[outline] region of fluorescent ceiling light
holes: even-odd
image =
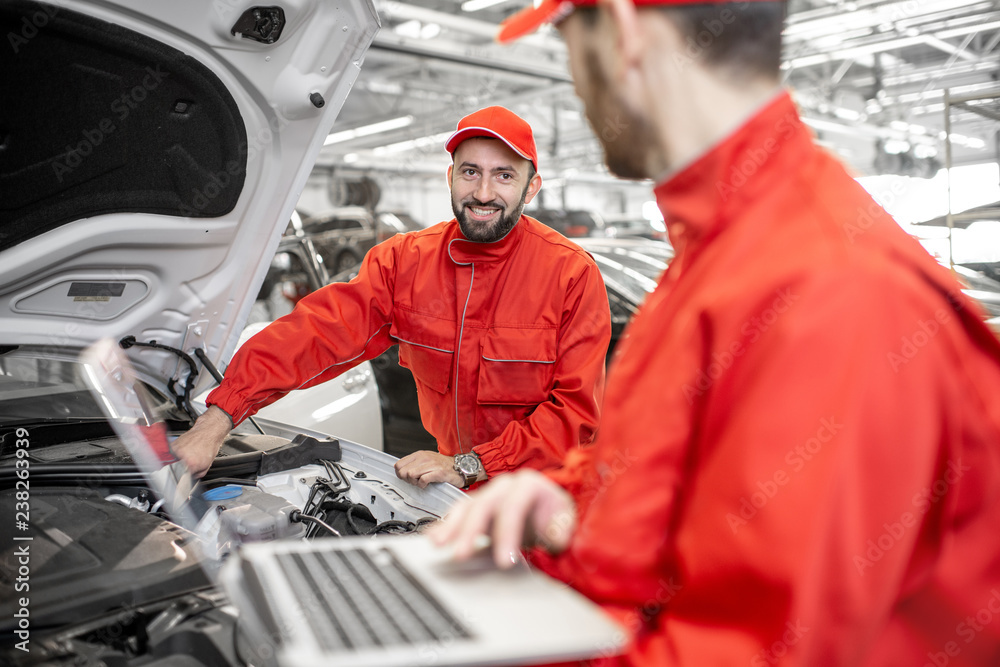
[[[862,113],[855,110],[842,107],[835,107],[833,110],[833,114],[838,118],[849,121],[858,121],[862,120]]]
[[[462,11],[473,12],[500,4],[508,0],[466,0],[461,6]]]
[[[951,133],[950,138],[952,143],[978,150],[984,149],[986,145],[984,141],[976,137],[968,137],[968,136],[956,133]],[[947,136],[943,131],[938,134],[940,139],[945,140]]]
[[[393,28],[393,32],[402,36],[414,38],[414,39],[419,38],[420,29],[421,25],[419,21],[414,19],[400,23]]]
[[[444,151],[443,142],[452,135],[454,131],[449,131],[441,133],[427,136],[374,148],[373,153],[378,156],[380,156],[402,152],[409,150],[437,145]]]
[[[395,33],[405,37],[416,39],[432,39],[441,33],[441,26],[436,23],[429,22],[425,24],[418,20],[413,19],[396,25],[393,29]]]
[[[409,126],[415,118],[411,115],[405,116],[353,129],[329,134],[324,142],[324,146],[392,130],[403,128]]]

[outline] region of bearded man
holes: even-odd
[[[595,0],[545,0],[508,21],[500,37],[510,38],[553,20],[565,40],[576,89],[604,146],[609,168],[622,177],[651,179],[677,256],[631,323],[611,365],[600,433],[592,446],[571,452],[563,469],[546,475],[524,471],[503,477],[457,507],[435,536],[463,558],[489,532],[497,564],[509,567],[521,543],[539,541],[548,553],[533,552],[535,561],[618,616],[632,632],[632,645],[616,664],[669,666],[767,665],[1000,665],[1000,345],[956,281],[885,213],[833,157],[817,145],[779,82],[784,3],[751,1]]]
[[[207,471],[230,429],[289,391],[325,382],[398,343],[400,363],[413,371],[423,425],[437,440],[438,452],[418,451],[396,462],[397,476],[422,488],[433,482],[447,482],[461,489],[499,474],[525,467],[541,470],[558,467],[569,450],[590,442],[597,428],[603,389],[605,359],[610,339],[610,312],[603,280],[593,258],[562,235],[521,213],[542,186],[532,128],[522,119],[503,107],[488,107],[463,118],[445,146],[454,160],[447,173],[455,218],[420,231],[397,235],[372,249],[362,263],[358,276],[348,283],[333,283],[301,300],[292,313],[275,321],[245,344],[234,357],[221,385],[208,396],[209,408],[172,447],[197,475]]]

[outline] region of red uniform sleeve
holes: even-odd
[[[480,456],[486,471],[491,476],[523,467],[550,469],[561,465],[568,451],[577,446],[591,442],[599,424],[605,377],[605,360],[611,336],[610,312],[605,284],[596,265],[591,260],[566,296],[560,328],[553,386],[548,399],[524,419],[511,421],[498,437],[473,448]]]
[[[953,517],[981,505],[993,464],[987,435],[979,448],[961,445],[978,426],[971,414],[982,401],[968,382],[970,359],[960,316],[943,296],[884,275],[853,271],[817,278],[803,284],[762,290],[758,304],[720,303],[719,309],[648,322],[642,333],[663,332],[655,342],[647,335],[630,350],[642,359],[613,372],[605,423],[595,447],[583,515],[570,549],[546,568],[608,608],[632,610],[637,637],[631,664],[853,665],[866,655],[891,616],[924,581],[941,555],[942,535]],[[942,606],[935,613],[977,591],[938,590]]]
[[[249,340],[239,349],[226,370],[224,382],[208,396],[207,404],[216,405],[230,415],[235,426],[262,408],[281,398],[290,391],[309,387],[331,379],[364,361],[376,357],[392,344],[389,334],[395,271],[395,237],[375,247],[364,258],[358,276],[348,283],[333,283],[303,298],[290,314],[277,320]]]

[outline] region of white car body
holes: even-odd
[[[278,244],[317,155],[359,72],[365,54],[380,25],[371,0],[332,3],[316,0],[282,2],[283,22],[273,41],[251,39],[237,30],[244,18],[265,7],[241,0],[104,1],[63,0],[30,6],[23,19],[11,20],[13,39],[0,68],[15,81],[32,58],[60,84],[85,92],[78,108],[62,111],[67,127],[35,128],[31,109],[43,118],[45,86],[26,95],[22,113],[7,128],[12,144],[2,157],[29,161],[36,177],[19,176],[18,163],[0,180],[6,208],[0,218],[0,345],[78,351],[98,339],[133,336],[140,342],[153,341],[193,354],[196,349],[219,368],[231,359]],[[368,364],[328,385],[292,396],[265,410],[269,417],[382,448],[379,400]],[[178,163],[169,176],[187,184],[163,191],[179,201],[133,207],[111,187],[97,193],[111,201],[102,207],[86,207],[87,169],[98,169],[97,177],[126,178],[136,169],[127,159],[145,150],[153,170],[169,159]],[[129,133],[149,116],[147,127],[166,134],[172,122],[186,114],[189,131],[194,120],[214,122],[204,142],[179,139],[172,153]],[[159,349],[132,347],[127,354],[152,373],[182,386],[190,369],[174,355]],[[198,143],[226,143],[226,131],[239,138],[230,142],[244,164],[197,162]],[[46,52],[52,34],[84,32],[83,49],[67,63]],[[198,215],[236,175],[244,178],[228,210],[212,215]],[[126,46],[142,40],[125,61],[110,27],[127,31]],[[190,395],[204,395],[215,383],[209,373],[201,372]],[[126,72],[117,67],[137,64],[139,75],[122,88]],[[61,138],[48,143],[31,139],[49,133]],[[41,202],[33,211],[30,196]],[[58,199],[63,210],[47,204]]]
[[[292,392],[256,413],[258,417],[296,427],[300,430],[312,431],[358,443],[379,451],[384,450],[381,409],[378,389],[370,363],[366,361],[336,378],[317,386]],[[238,343],[237,350],[251,337],[266,327],[266,321],[249,325],[243,332]],[[197,398],[196,404],[203,407],[208,391]]]

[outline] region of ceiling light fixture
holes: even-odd
[[[466,0],[461,6],[462,11],[473,12],[497,5],[509,1],[507,0]]]
[[[426,23],[413,19],[401,23],[395,26],[393,30],[396,34],[414,39],[432,39],[440,34],[442,28],[439,24],[431,22]]]
[[[442,144],[445,140],[453,134],[453,130],[441,133],[386,145],[374,148],[373,152],[376,156],[380,156],[402,152],[413,149]]]
[[[368,125],[349,130],[329,134],[324,142],[324,147],[329,145],[379,133],[402,128],[409,126],[415,118],[411,115],[405,116]]]

